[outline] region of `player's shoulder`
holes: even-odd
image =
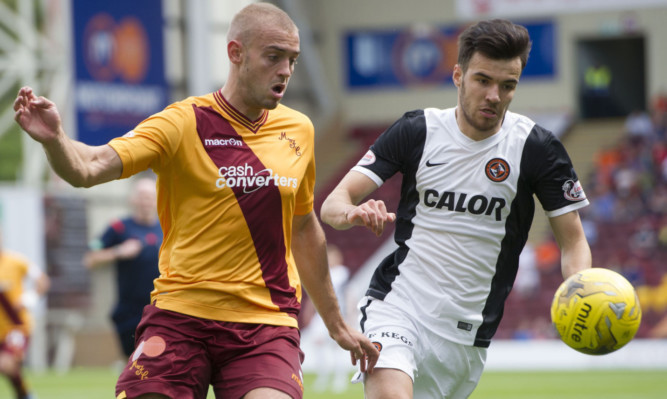
[[[384,140],[396,141],[397,140],[406,145],[417,137],[421,137],[424,136],[426,129],[426,122],[423,109],[415,109],[406,112],[399,118],[388,128],[383,133],[380,137]]]
[[[298,122],[307,123],[312,123],[309,117],[304,113],[298,110],[283,104],[279,104],[274,110],[269,111],[269,112],[281,117],[286,118],[291,118]]]
[[[404,112],[393,124],[388,130],[393,131],[399,131],[405,133],[406,131],[414,133],[415,130],[422,130],[425,125],[425,116],[424,109],[415,109]]]
[[[204,101],[201,101],[202,97],[191,96],[171,103],[164,109],[169,110],[178,110],[191,109],[193,104],[197,105],[202,103]]]
[[[423,119],[425,116],[425,110],[423,109],[414,109],[412,110],[407,111],[402,115],[401,119],[412,121]]]
[[[282,104],[280,104],[274,109],[269,111],[269,117],[268,124],[272,124],[290,126],[296,127],[300,130],[314,132],[314,127],[310,118],[304,113],[295,109]]]
[[[538,123],[530,117],[525,115],[507,111],[505,117],[504,125],[505,123],[511,128],[513,136],[523,136],[528,140],[534,143],[547,144],[557,139],[551,131]]]
[[[120,219],[117,218],[112,220],[109,225],[109,228],[115,232],[119,234],[121,234],[125,232],[127,226],[129,221],[131,221],[131,219],[130,218],[126,218]]]
[[[525,132],[530,133],[533,128],[537,126],[535,121],[529,116],[509,111],[505,113],[503,124],[510,126],[512,130],[517,131],[521,131]]]
[[[197,96],[190,96],[177,101],[173,102],[166,107],[162,112],[177,113],[184,115],[191,115],[193,112],[193,106],[200,108],[209,108],[213,109],[216,103],[215,93],[208,93],[208,94]]]

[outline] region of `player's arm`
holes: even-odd
[[[377,184],[364,174],[353,170],[347,174],[325,200],[321,209],[321,217],[324,222],[339,230],[347,229],[356,225],[367,227],[377,235],[381,235],[387,222],[393,222],[396,217],[394,213],[388,212],[383,201],[371,199],[359,205],[361,201],[378,188]]]
[[[573,211],[549,219],[553,233],[561,251],[561,268],[563,277],[566,278],[581,270],[592,267],[592,257],[590,248],[587,241],[579,215],[578,211]]]
[[[89,146],[83,143],[70,139],[64,131],[59,113],[54,103],[43,97],[37,97],[29,87],[23,87],[19,91],[14,104],[15,120],[28,135],[43,146],[50,164],[55,172],[66,181],[76,187],[89,187],[119,178],[122,172],[122,163],[119,156],[109,145],[97,146]]]
[[[83,262],[85,267],[88,269],[92,269],[99,266],[106,265],[119,260],[124,260],[136,258],[144,247],[140,240],[134,238],[130,238],[119,244],[108,248],[93,249],[87,252],[84,256]]]
[[[331,279],[327,260],[325,234],[313,211],[305,215],[295,215],[293,226],[292,250],[300,277],[304,287],[332,337],[343,349],[350,351],[353,364],[360,360],[361,371],[372,371],[380,354],[364,335],[352,328],[345,322],[340,310]]]

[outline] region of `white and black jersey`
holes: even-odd
[[[383,133],[353,169],[366,175],[379,185],[399,171],[403,174],[400,200],[397,211],[395,238],[398,249],[382,261],[373,275],[367,295],[393,304],[413,316],[423,326],[450,340],[463,344],[488,347],[503,315],[504,303],[514,283],[520,253],[527,239],[534,213],[534,193],[550,218],[584,207],[588,203],[566,150],[555,136],[525,116],[507,112],[499,133],[481,141],[471,140],[459,130],[455,116],[455,108],[442,110],[430,108],[407,113]]]

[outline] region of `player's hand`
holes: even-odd
[[[383,201],[370,199],[356,207],[346,213],[346,222],[353,225],[365,226],[378,236],[380,236],[383,232],[387,222],[394,222],[396,218],[396,214],[388,212],[385,204]]]
[[[117,259],[130,259],[134,258],[138,256],[143,246],[142,242],[137,239],[132,238],[127,240],[115,247],[114,251],[116,255]]]
[[[332,337],[338,344],[342,348],[350,352],[352,365],[356,365],[359,361],[360,371],[365,372],[372,373],[380,354],[376,347],[371,342],[368,338],[358,331],[345,324],[345,328],[336,335],[332,335]]]
[[[35,140],[43,144],[55,139],[62,133],[61,120],[60,115],[54,103],[44,97],[38,97],[34,95],[32,88],[28,87],[24,87],[19,90],[13,106],[15,113],[14,119],[20,126],[25,131]]]

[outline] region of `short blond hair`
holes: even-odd
[[[286,12],[274,5],[269,3],[255,3],[245,7],[234,16],[231,22],[229,30],[227,34],[227,41],[237,40],[244,44],[248,44],[252,41],[254,33],[265,27],[270,27],[284,30],[287,32],[299,32],[296,25]]]

